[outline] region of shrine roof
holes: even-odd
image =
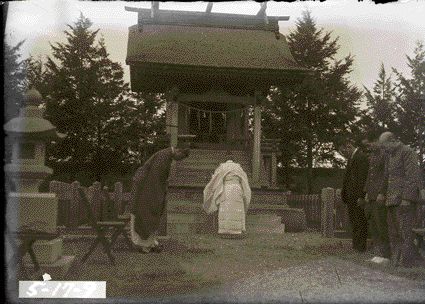
[[[200,86],[210,85],[206,81],[202,82],[201,78],[210,78],[212,82],[226,83],[230,85],[239,87],[246,91],[259,86],[266,87],[273,84],[280,84],[284,81],[299,81],[307,71],[296,63],[290,51],[285,36],[279,33],[278,21],[289,20],[288,16],[267,16],[260,11],[257,15],[224,14],[220,13],[159,10],[138,9],[126,7],[127,11],[138,12],[138,24],[130,27],[128,41],[126,62],[130,67],[131,85],[133,90],[162,90],[175,85],[179,87],[196,84]]]
[[[156,63],[203,67],[255,69],[268,70],[302,70],[292,56],[285,38],[279,31],[278,21],[289,20],[289,16],[266,16],[265,12],[254,15],[247,15],[220,13],[184,11],[154,10],[125,7],[127,11],[138,12],[138,24],[130,27],[126,62],[130,65],[134,63]]]
[[[235,29],[224,28],[169,25],[144,25],[141,31],[139,25],[130,27],[126,63],[130,64],[139,62],[171,64],[225,68],[288,70],[299,70],[300,68],[295,61],[292,56],[285,38],[282,34],[269,31],[259,30]]]

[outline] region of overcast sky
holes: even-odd
[[[354,0],[329,0],[325,2],[298,2],[288,3],[268,2],[267,15],[289,15],[291,20],[280,22],[280,30],[284,35],[295,29],[295,21],[300,18],[303,10],[309,9],[316,20],[318,26],[333,32],[333,37],[339,36],[341,48],[338,55],[342,57],[350,53],[356,56],[351,78],[353,82],[359,86],[365,85],[371,87],[377,76],[382,61],[389,70],[392,66],[408,75],[409,70],[406,64],[406,54],[412,56],[416,41],[420,40],[425,42],[425,1],[418,0],[402,1],[395,3],[377,5],[368,1],[358,2]],[[137,23],[137,13],[124,11],[124,6],[150,8],[150,2],[133,2],[109,1],[101,2],[61,0],[31,0],[19,2],[10,2],[6,30],[6,41],[13,44],[25,39],[26,41],[22,48],[23,58],[33,55],[44,56],[50,54],[49,42],[63,41],[66,25],[75,22],[81,12],[93,22],[93,29],[99,29],[105,38],[107,48],[113,60],[122,63],[126,73],[126,79],[129,80],[129,70],[125,62],[127,43],[128,27]],[[223,2],[214,4],[212,12],[255,14],[261,5],[255,2]],[[160,9],[187,10],[204,11],[208,2],[160,2]]]

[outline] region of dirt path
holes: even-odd
[[[183,297],[173,300],[196,302],[211,302],[266,303],[274,302],[285,303],[423,303],[425,299],[425,281],[415,281],[389,274],[334,257],[328,257],[320,260],[309,262],[304,265],[291,267],[262,273],[236,282],[229,286],[214,290],[207,294]]]
[[[122,240],[117,243],[113,251],[116,258],[116,266],[111,266],[103,252],[99,248],[84,265],[75,264],[66,280],[86,280],[107,281],[107,298],[125,299],[148,303],[163,301],[171,303],[187,301],[192,303],[229,302],[301,302],[372,302],[379,303],[408,301],[417,302],[425,298],[425,269],[404,270],[383,268],[378,265],[368,265],[364,260],[371,257],[352,253],[350,240],[323,238],[318,233],[276,234],[252,233],[245,238],[238,240],[222,239],[213,235],[182,235],[174,236],[164,243],[164,252],[160,254],[143,254],[128,250]],[[87,250],[92,240],[75,239],[64,243],[64,252],[69,255],[76,255],[78,260]]]

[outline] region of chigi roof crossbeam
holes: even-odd
[[[279,30],[278,21],[288,21],[290,16],[267,16],[266,14],[267,2],[262,3],[257,15],[227,14],[229,13],[211,13],[213,4],[212,1],[208,3],[205,11],[190,11],[160,10],[159,7],[159,2],[153,0],[151,9],[147,9],[131,7],[125,7],[125,11],[138,12],[138,23],[141,28],[145,24],[158,24],[171,25],[200,26],[230,28],[266,30],[276,32]]]

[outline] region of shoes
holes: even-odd
[[[144,254],[151,253],[161,253],[163,250],[163,245],[159,244],[157,246],[149,247],[138,246],[134,246],[135,250],[139,252],[140,253]]]
[[[136,251],[143,254],[146,254],[151,252],[151,248],[149,247],[137,246],[135,245],[133,246]]]
[[[163,245],[159,244],[160,245],[155,246],[150,249],[151,252],[156,253],[161,253],[163,250]]]
[[[376,256],[374,257],[370,260],[368,260],[374,263],[381,264],[388,264],[390,263],[390,259],[382,257]]]

